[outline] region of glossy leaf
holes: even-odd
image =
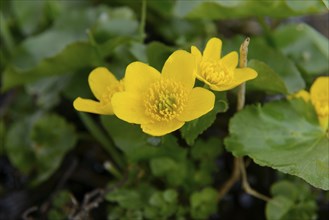
[[[271,167],[285,173],[298,176],[314,186],[325,190],[329,190],[328,165],[329,161],[328,148],[329,143],[328,138],[325,133],[321,128],[317,120],[317,117],[311,104],[299,99],[288,101],[279,101],[266,104],[263,106],[250,106],[238,113],[231,119],[229,129],[230,135],[225,141],[226,148],[236,156],[247,155],[260,165]]]
[[[248,88],[251,89],[259,90],[269,92],[279,93],[283,94],[287,94],[288,92],[287,88],[284,81],[282,79],[274,70],[265,63],[258,60],[252,60],[248,62],[248,67],[253,68],[258,74],[257,78],[254,79],[247,83]]]

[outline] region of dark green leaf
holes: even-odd
[[[159,42],[151,42],[147,47],[146,51],[149,65],[150,65],[155,68],[159,71],[161,71],[164,64],[167,59],[172,52],[174,52],[174,49],[163,44]]]
[[[182,137],[184,138],[189,145],[193,145],[198,136],[201,134],[215,122],[217,113],[226,111],[228,107],[226,100],[226,93],[222,92],[214,92],[215,96],[216,96],[215,105],[212,111],[201,117],[192,121],[188,122],[180,129]]]
[[[248,59],[256,59],[265,63],[276,73],[277,73],[284,82],[287,89],[288,93],[293,93],[305,88],[305,83],[300,73],[294,63],[285,56],[279,51],[275,49],[270,47],[260,38],[255,38],[251,40],[249,47],[248,54]]]
[[[247,83],[247,86],[251,88],[249,89],[254,89],[264,91],[278,93],[287,94],[288,92],[287,88],[284,81],[282,79],[275,71],[266,64],[263,62],[256,60],[251,60],[247,65],[257,71],[258,75],[257,78],[254,79]]]

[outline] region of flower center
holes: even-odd
[[[153,120],[158,121],[169,121],[175,118],[182,112],[187,101],[188,95],[187,91],[181,83],[177,82],[167,79],[162,79],[152,84],[145,94],[144,102],[145,110],[146,115],[150,116]]]
[[[121,79],[118,83],[112,84],[106,87],[106,91],[103,93],[102,97],[101,101],[100,99],[101,104],[106,105],[110,102],[112,97],[115,93],[124,91],[124,84],[122,80]]]
[[[216,85],[220,85],[222,86],[231,84],[233,79],[233,75],[227,70],[220,60],[215,61],[203,60],[200,64],[200,74],[208,83]]]

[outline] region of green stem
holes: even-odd
[[[10,32],[7,26],[7,22],[5,18],[1,12],[0,13],[0,36],[3,40],[4,44],[8,51],[11,57],[12,56],[14,52],[14,41]]]
[[[140,39],[141,43],[143,43],[146,36],[145,31],[146,15],[147,9],[146,11],[147,7],[147,0],[142,0],[141,17],[139,29]]]
[[[89,115],[85,113],[79,112],[79,116],[82,121],[89,131],[104,148],[108,150],[111,155],[111,156],[114,161],[120,168],[124,168],[125,167],[123,158],[122,158],[120,154],[104,132],[93,120]]]

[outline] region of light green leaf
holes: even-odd
[[[292,1],[283,0],[271,1],[252,1],[248,0],[232,1],[192,1],[177,0],[174,10],[174,14],[179,17],[184,17],[198,19],[226,19],[250,17],[259,16],[267,16],[277,18],[284,18],[292,16],[312,14],[326,11],[326,7],[321,0],[316,0],[309,3],[303,6],[297,6],[302,4]]]
[[[231,119],[229,128],[230,136],[225,140],[225,144],[228,150],[236,156],[248,155],[258,164],[271,167],[285,173],[298,176],[314,186],[325,190],[329,190],[329,179],[328,175],[329,153],[328,155],[329,142],[328,138],[318,123],[317,118],[312,105],[300,99],[295,99],[290,101],[279,101],[266,104],[263,106],[249,106],[237,114]]]
[[[228,105],[226,99],[226,93],[224,92],[217,92],[213,91],[216,97],[215,101],[215,105],[212,111],[209,112],[205,115],[201,116],[201,117],[189,122],[185,123],[185,124],[180,130],[182,137],[186,140],[187,144],[192,145],[193,145],[198,136],[204,132],[207,129],[215,122],[217,113],[221,112],[225,112],[228,108]]]
[[[252,60],[248,62],[248,67],[253,68],[258,74],[257,78],[254,79],[247,83],[248,89],[253,89],[270,92],[286,94],[288,93],[287,88],[284,81],[282,79],[275,71],[266,64],[263,62],[256,60]]]
[[[279,182],[274,183],[271,188],[271,193],[274,197],[266,205],[266,215],[267,219],[272,220],[285,220],[298,219],[303,220],[316,219],[316,214],[317,208],[315,199],[310,189],[310,185],[303,182],[297,182],[295,183],[284,180]]]
[[[177,186],[182,185],[184,181],[187,177],[188,172],[187,163],[184,161],[175,161],[174,159],[167,157],[160,157],[152,159],[151,159],[150,163],[150,167],[154,176],[159,177],[164,177],[166,180],[168,185],[171,186]]]
[[[34,33],[44,25],[46,24],[46,15],[45,11],[46,7],[46,1],[30,1],[12,0],[11,3],[12,8],[20,28],[24,35],[30,35]]]
[[[190,202],[191,208],[190,212],[193,219],[206,219],[217,210],[217,200],[216,202],[218,192],[212,188],[208,187],[201,190],[203,191],[198,192],[194,192],[190,197]]]
[[[297,66],[301,67],[307,74],[316,75],[326,72],[328,72],[329,49],[329,40],[311,27],[305,24],[295,24],[283,25],[275,30],[273,35],[275,42],[277,46],[284,54],[293,59]],[[303,4],[298,4],[299,5],[305,5]]]
[[[293,206],[294,205],[293,201],[283,196],[277,196],[268,202],[266,206],[266,216],[268,220],[281,220],[289,211]]]

